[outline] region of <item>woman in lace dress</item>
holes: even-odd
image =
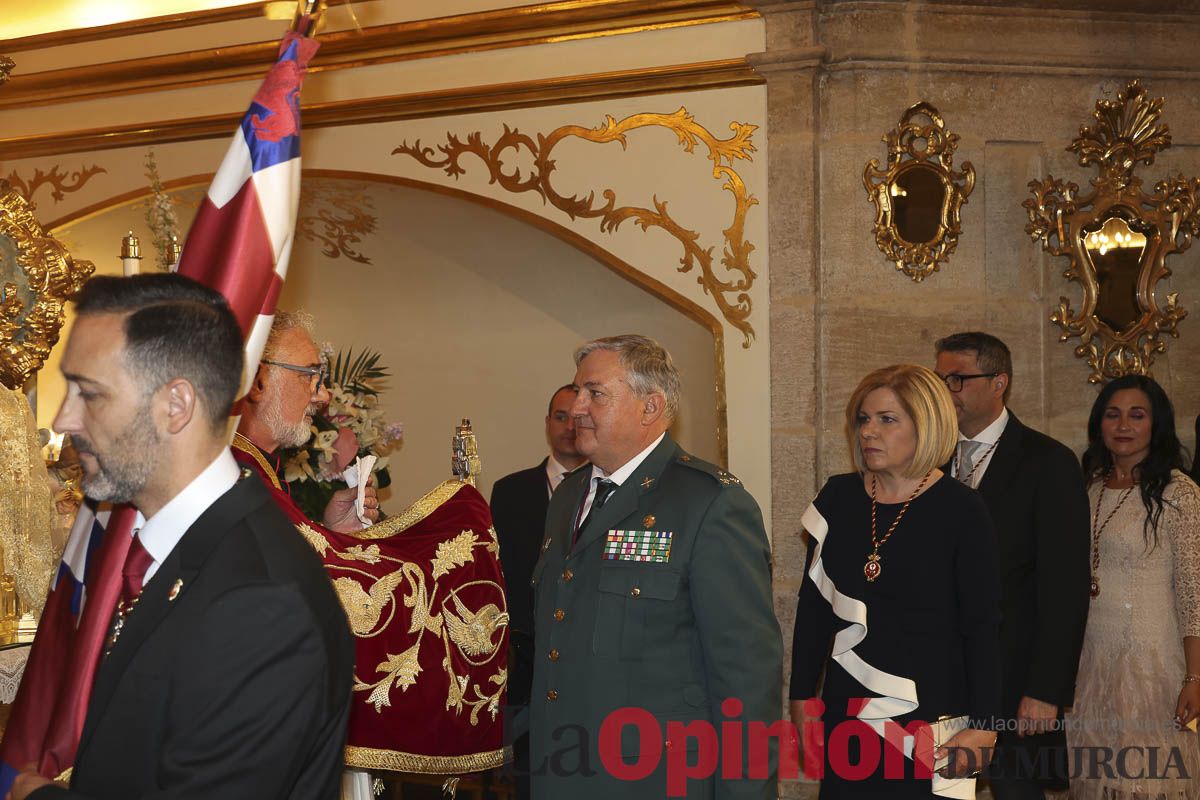
[[[1072,760],[1071,797],[1122,800],[1180,800],[1200,797],[1200,737],[1181,727],[1200,716],[1200,490],[1184,472],[1184,452],[1175,430],[1173,407],[1162,388],[1149,377],[1129,376],[1110,382],[1098,396],[1088,421],[1089,445],[1083,459],[1093,517],[1092,597],[1073,711],[1067,718]]]

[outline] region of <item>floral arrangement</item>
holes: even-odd
[[[387,468],[389,454],[402,443],[403,424],[385,422],[378,398],[390,373],[379,364],[380,353],[366,349],[355,355],[352,349],[335,354],[331,345],[325,342],[321,349],[322,360],[329,366],[328,388],[331,398],[328,406],[313,416],[313,435],[305,445],[283,452],[284,478],[289,484],[292,497],[311,519],[320,519],[332,493],[347,487],[341,474],[357,457],[370,454],[378,457],[373,470],[379,489],[391,483]]]
[[[148,150],[146,157],[146,176],[149,181],[152,193],[147,203],[146,220],[153,237],[153,244],[159,266],[162,270],[168,270],[172,265],[174,256],[173,245],[178,242],[178,221],[174,208],[174,201],[166,192],[159,175],[154,150]]]

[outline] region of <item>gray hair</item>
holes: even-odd
[[[681,388],[681,378],[668,351],[653,339],[637,334],[626,334],[592,340],[580,346],[574,353],[574,360],[577,367],[590,353],[600,350],[618,353],[620,363],[627,373],[627,384],[636,395],[645,396],[655,392],[662,392],[666,401],[665,416],[668,422],[675,420],[679,411]]]
[[[315,329],[315,322],[313,317],[309,312],[302,310],[289,311],[277,309],[273,319],[271,328],[264,346],[262,357],[271,359],[275,358],[281,337],[289,330],[296,328],[300,328],[313,337]]]

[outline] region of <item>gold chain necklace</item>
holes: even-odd
[[[1098,527],[1100,507],[1104,496],[1105,487],[1103,481],[1098,495],[1092,521],[1092,532],[1093,546],[1091,570],[1092,575],[1090,587],[1090,596],[1095,599],[1100,593],[1098,578],[1098,572],[1100,561],[1100,536],[1102,532],[1133,490],[1134,486],[1126,488],[1113,508]]]
[[[873,550],[869,555],[863,571],[868,582],[874,582],[882,572],[879,549],[891,536],[897,528],[913,500],[922,490],[933,471],[929,471],[923,478],[911,495],[903,505],[882,539],[877,538],[877,504],[876,497],[877,481],[875,475],[872,475],[871,502],[871,535]]]

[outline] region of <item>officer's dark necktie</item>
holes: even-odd
[[[581,519],[574,532],[574,536],[572,546],[577,542],[581,532],[588,524],[593,513],[602,507],[617,486],[614,482],[606,478],[601,478],[598,482],[594,498],[591,506],[586,516]]]

